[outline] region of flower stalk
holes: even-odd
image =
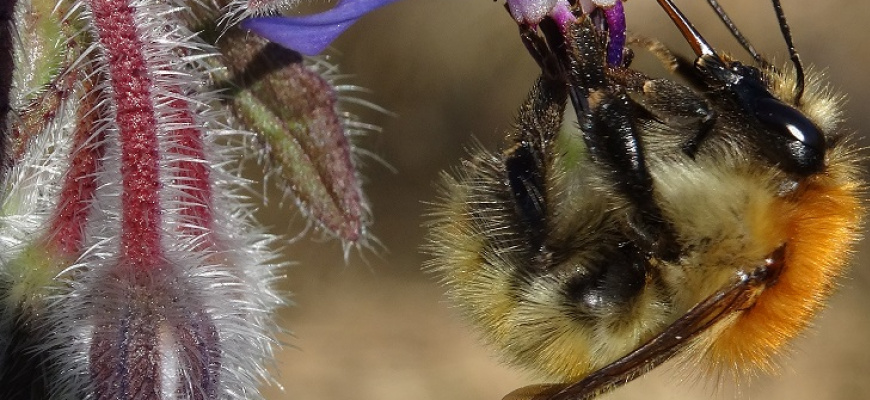
[[[90,5],[97,36],[105,54],[109,81],[115,108],[114,122],[117,127],[121,150],[121,245],[120,264],[129,263],[132,269],[148,271],[157,267],[164,256],[160,244],[160,212],[159,189],[161,185],[158,164],[159,153],[157,133],[157,117],[150,90],[154,84],[149,76],[155,72],[154,66],[149,66],[144,53],[144,43],[139,34],[129,0],[91,0]]]

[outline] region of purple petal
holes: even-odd
[[[507,5],[510,13],[519,25],[535,26],[542,21],[545,17],[549,17],[553,18],[564,33],[570,25],[576,19],[571,10],[572,7],[568,0],[507,0]]]
[[[364,15],[380,7],[398,0],[341,0],[337,6],[325,12],[308,16],[298,17],[262,17],[247,19],[241,23],[241,27],[278,44],[306,55],[316,55],[322,51],[344,31]]]
[[[626,22],[624,10],[621,1],[616,1],[612,7],[603,9],[607,21],[609,34],[609,40],[607,54],[607,60],[609,65],[616,66],[621,66],[623,59],[623,51],[626,41]]]
[[[507,3],[510,14],[512,15],[519,24],[524,24],[537,25],[555,6],[558,0],[508,0]]]

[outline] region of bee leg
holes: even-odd
[[[632,98],[637,101],[657,120],[672,128],[672,132],[692,132],[691,136],[685,139],[681,147],[685,155],[694,158],[702,144],[708,136],[716,122],[717,115],[715,110],[708,100],[689,87],[666,79],[653,79],[645,81],[640,89],[640,95]],[[664,44],[657,40],[640,37],[632,37],[630,42],[644,47],[661,62],[663,66],[672,72],[684,78],[690,85],[703,90],[706,86],[703,77],[694,66],[694,62],[682,57],[673,54]]]
[[[654,182],[646,164],[644,146],[634,122],[637,106],[629,97],[624,86],[616,84],[608,79],[606,71],[605,38],[587,19],[573,26],[567,38],[563,36],[549,24],[542,23],[541,28],[551,48],[556,49],[556,57],[560,60],[569,93],[590,155],[595,163],[611,173],[616,191],[634,206],[636,219],[628,221],[647,251],[666,259],[675,259],[679,252],[675,231],[664,217],[654,195]]]
[[[594,162],[612,174],[617,192],[630,202],[636,211],[635,215],[637,219],[628,221],[639,236],[640,242],[646,244],[646,250],[652,252],[665,259],[674,259],[679,251],[674,230],[667,220],[655,199],[654,190],[654,181],[646,165],[644,146],[634,122],[635,107],[622,87],[612,87],[592,92],[587,99],[591,109],[581,126],[588,151]]]
[[[712,130],[717,118],[716,112],[708,101],[686,86],[664,79],[654,79],[646,82],[643,86],[643,95],[637,101],[655,118],[671,128],[673,132],[691,131],[690,137],[685,138],[681,147],[685,154],[694,158],[702,144]]]
[[[510,187],[519,219],[526,228],[526,233],[533,247],[539,249],[543,244],[546,234],[546,186],[548,167],[552,162],[552,147],[554,138],[561,125],[567,97],[567,90],[562,82],[546,78],[546,72],[532,90],[527,100],[520,109],[516,133],[509,139],[515,143],[504,152],[504,164],[507,177],[507,182]]]
[[[535,30],[528,26],[522,25],[519,26],[521,40],[532,57],[540,67],[544,76],[549,79],[557,79],[560,73],[559,67],[559,63],[552,51],[548,47],[546,42],[537,34]]]

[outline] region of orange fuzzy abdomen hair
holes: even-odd
[[[809,179],[794,198],[775,205],[767,217],[784,222],[773,234],[783,234],[786,239],[783,269],[776,282],[762,292],[752,307],[743,311],[722,329],[707,353],[715,366],[736,369],[754,366],[768,371],[772,369],[771,357],[781,349],[785,343],[807,327],[812,318],[823,305],[834,286],[834,282],[842,273],[850,258],[852,246],[857,239],[862,215],[862,207],[858,195],[859,183],[836,181],[826,174]]]

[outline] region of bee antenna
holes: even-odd
[[[791,60],[795,68],[796,77],[795,90],[796,91],[795,104],[799,103],[804,92],[805,80],[803,67],[798,54],[794,46],[790,28],[787,22],[780,0],[772,0],[772,1],[783,37],[787,45]]]
[[[705,56],[711,56],[720,59],[713,49],[676,6],[671,0],[657,0],[660,5],[669,16],[681,32],[698,57]]]
[[[740,44],[752,57],[761,67],[767,68],[771,65],[765,58],[760,55],[748,39],[744,36],[721,6],[717,0],[707,0],[708,3],[720,19],[730,31],[732,35]]]

